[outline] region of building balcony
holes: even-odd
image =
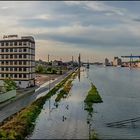
[[[3,49],[8,48],[6,49],[15,48],[27,48],[35,50],[35,47],[27,46],[23,45],[21,46],[0,46],[0,49]]]
[[[29,64],[25,65],[13,65],[5,64],[1,64],[1,67],[35,67],[35,65],[27,65]]]
[[[0,58],[0,60],[18,60],[16,61],[20,60],[24,60],[28,61],[29,59],[29,61],[33,59],[27,58]]]
[[[19,81],[26,81],[34,79],[35,78],[11,78],[12,80]],[[9,77],[0,77],[0,80],[4,80]]]
[[[0,74],[26,74],[33,73],[31,71],[0,71]]]
[[[12,54],[23,54],[32,55],[36,55],[29,52],[0,52],[0,55],[9,54],[9,55]]]

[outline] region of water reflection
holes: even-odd
[[[94,111],[96,108],[97,112],[97,113],[93,115],[94,117],[94,128],[97,132],[100,139],[113,139],[111,138],[120,139],[129,139],[127,138],[133,139],[140,138],[139,128],[140,122],[136,122],[134,128],[132,124],[122,125],[122,127],[107,127],[106,124],[107,123],[124,120],[133,118],[138,117],[140,116],[140,108],[139,110],[140,102],[140,93],[139,95],[140,87],[139,85],[140,81],[140,69],[135,69],[123,68],[119,67],[121,68],[115,67],[117,68],[111,67],[97,67],[93,66],[89,71],[89,75],[91,79],[95,84],[99,91],[101,96],[102,96],[104,102],[102,104],[94,105]]]
[[[27,137],[30,139],[56,139],[85,139],[89,138],[89,127],[87,123],[87,114],[83,107],[84,105],[84,101],[87,91],[88,90],[90,85],[86,78],[85,78],[83,73],[86,71],[81,71],[82,75],[82,77],[80,74],[80,83],[78,77],[73,81],[73,85],[71,90],[70,93],[71,96],[67,96],[67,98],[62,99],[60,103],[55,102],[57,95],[52,96],[50,101],[46,101],[46,102],[36,122],[36,125],[34,130],[31,136]]]

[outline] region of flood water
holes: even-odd
[[[73,81],[73,85],[70,93],[67,98],[63,99],[58,103],[58,107],[55,106],[55,99],[57,95],[54,95],[50,100],[46,101],[42,110],[36,121],[35,128],[33,132],[28,138],[35,139],[89,139],[89,133],[94,129],[98,135],[98,139],[112,139],[110,138],[119,139],[133,139],[140,138],[140,122],[135,122],[135,127],[132,126],[131,123],[118,128],[112,127],[107,127],[106,123],[134,118],[136,117],[140,117],[140,69],[133,69],[117,67],[90,66],[90,70],[82,71],[81,69],[80,82],[78,77]],[[94,111],[91,121],[91,126],[89,129],[89,124],[87,124],[88,112],[84,110],[84,100],[90,87],[90,81],[92,81],[97,88],[103,100],[103,103],[95,104],[93,105]]]

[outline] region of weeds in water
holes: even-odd
[[[88,114],[87,122],[91,128],[92,115],[93,111],[93,106],[92,108],[94,102],[95,103],[101,103],[102,101],[102,99],[97,90],[97,89],[93,84],[92,82],[91,84],[91,88],[88,92],[88,94],[85,99],[84,101],[85,103],[85,110],[87,110]],[[93,133],[89,135],[89,139],[97,140],[98,138],[97,139],[97,135],[94,131]],[[89,133],[91,130],[92,129],[89,129]]]
[[[85,101],[84,99],[85,105],[85,110],[86,110],[90,113],[94,112],[93,111],[93,106],[92,108],[93,103],[101,103],[102,101],[102,99],[97,90],[97,89],[93,84],[92,82],[91,84],[91,88],[88,92],[88,96],[87,94]]]

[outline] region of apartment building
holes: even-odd
[[[33,37],[31,36],[27,36],[19,37],[16,35],[10,35],[6,36],[3,36],[3,39],[0,40],[0,85],[3,85],[3,81],[4,79],[9,77],[15,81],[18,87],[23,88],[24,88],[36,85],[35,84],[35,42]]]

